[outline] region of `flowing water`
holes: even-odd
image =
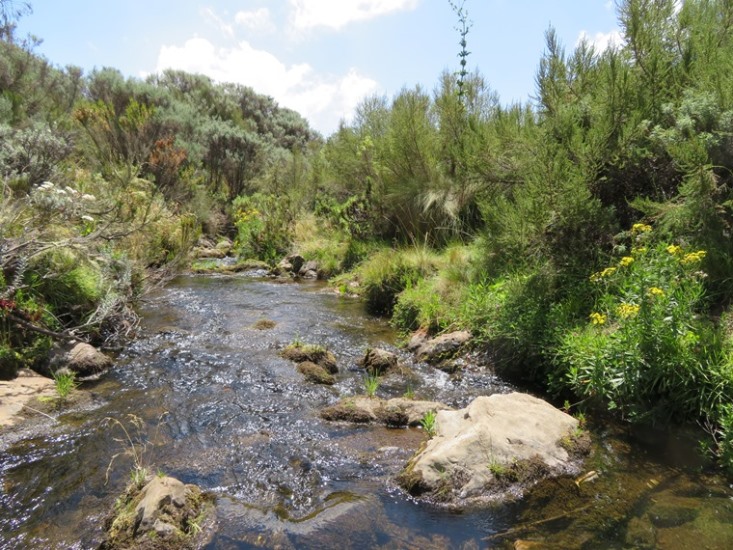
[[[143,335],[118,356],[116,369],[97,382],[84,385],[89,397],[82,404],[56,413],[56,422],[41,417],[25,431],[4,434],[0,440],[0,548],[94,548],[101,540],[103,519],[129,479],[133,446],[144,466],[200,486],[216,495],[216,519],[207,548],[510,548],[516,540],[539,541],[542,548],[733,548],[733,489],[721,478],[706,474],[688,439],[651,432],[629,434],[612,427],[595,428],[597,446],[587,469],[598,471],[597,479],[579,485],[569,478],[542,483],[518,503],[456,511],[411,499],[392,480],[425,437],[420,430],[347,425],[320,420],[319,410],[344,396],[364,393],[363,373],[357,365],[367,346],[398,350],[394,333],[384,321],[368,317],[359,302],[335,295],[320,283],[282,283],[250,276],[229,277],[183,277],[168,286],[143,307]],[[477,361],[466,360],[461,378],[452,377],[402,355],[414,375],[384,378],[377,394],[384,397],[402,396],[409,388],[417,398],[433,399],[461,408],[477,396],[512,390]],[[295,340],[326,346],[336,354],[340,370],[335,387],[311,385],[277,352]],[[256,324],[264,319],[275,323],[268,329]]]

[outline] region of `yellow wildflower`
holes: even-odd
[[[669,245],[666,249],[668,253],[673,255],[677,255],[682,253],[682,249],[680,246],[674,245]]]
[[[652,227],[649,225],[641,223],[637,223],[632,225],[632,234],[635,234],[644,233],[652,231]]]
[[[634,258],[630,256],[624,256],[626,257],[622,257],[619,263],[620,268],[621,267],[626,267],[630,265],[634,262]]]
[[[647,252],[647,247],[634,247],[636,248],[632,248],[631,252],[632,256],[642,255],[643,254]]]
[[[661,288],[657,287],[651,287],[649,290],[649,294],[653,296],[663,296],[666,294],[665,293]]]
[[[619,305],[616,311],[619,316],[625,319],[635,317],[638,313],[640,309],[640,305],[623,303]]]
[[[600,313],[596,312],[592,312],[589,317],[590,317],[591,323],[594,325],[601,325],[605,324],[606,320],[606,316]]]
[[[679,262],[684,265],[688,265],[700,262],[707,254],[705,250],[699,250],[699,251],[691,253],[686,254]]]
[[[617,267],[608,267],[599,272],[594,272],[590,277],[591,282],[598,282],[604,278],[609,277],[617,271]]]

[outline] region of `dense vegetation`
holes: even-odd
[[[353,120],[324,141],[301,117],[247,88],[171,71],[139,82],[108,68],[83,76],[79,68],[58,69],[33,53],[32,43],[16,39],[7,12],[0,48],[0,173],[3,181],[0,363],[7,369],[34,362],[58,332],[100,341],[134,322],[128,306],[148,280],[182,266],[198,237],[233,237],[237,254],[274,263],[291,250],[318,261],[322,273],[344,287],[359,289],[371,311],[390,316],[399,329],[437,332],[460,327],[470,329],[502,374],[589,409],[610,410],[633,422],[700,422],[713,435],[713,448],[725,466],[733,468],[733,241],[731,237],[733,218],[733,3],[718,0],[622,0],[617,7],[624,43],[601,52],[584,42],[567,53],[550,29],[532,104],[503,106],[480,73],[465,71],[470,24],[463,6],[454,6],[459,21],[461,70],[441,75],[433,92],[407,86],[393,98],[371,97],[361,103]]]

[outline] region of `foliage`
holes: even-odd
[[[73,390],[77,388],[78,384],[75,378],[75,373],[71,372],[54,372],[53,376],[56,392],[61,400],[65,400]]]
[[[420,423],[428,438],[433,437],[436,433],[436,423],[437,415],[434,410],[427,410],[421,419]]]
[[[258,259],[273,263],[284,255],[289,248],[291,240],[291,227],[294,217],[287,197],[278,197],[274,195],[255,194],[251,196],[239,196],[232,202],[234,222],[237,229],[237,235],[235,246],[240,257]]]
[[[429,249],[418,247],[404,249],[399,251],[383,249],[370,256],[368,260],[359,266],[357,275],[361,283],[361,291],[365,299],[367,309],[371,312],[378,315],[390,315],[397,300],[397,295],[410,285],[415,284],[420,279],[433,272],[436,266],[436,257]]]
[[[590,276],[597,288],[596,304],[585,327],[566,334],[559,349],[559,362],[566,365],[569,384],[580,397],[599,400],[631,420],[640,420],[649,416],[665,419],[685,420],[714,412],[718,404],[733,398],[733,381],[720,377],[719,365],[722,358],[722,343],[716,328],[698,315],[704,305],[704,272],[700,269],[707,252],[664,243],[655,245],[649,242],[650,226],[637,223],[632,230],[632,244],[614,264]]]
[[[378,375],[374,374],[370,374],[364,377],[364,384],[366,395],[370,398],[374,397],[380,385],[380,380]]]

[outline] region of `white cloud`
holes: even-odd
[[[254,11],[240,11],[235,14],[235,23],[246,28],[263,32],[274,30],[275,27],[271,19],[270,11],[266,8],[262,7]]]
[[[338,30],[352,22],[368,20],[397,11],[409,11],[417,7],[420,0],[289,0],[292,11],[291,16],[291,25],[298,30],[305,30],[317,27],[325,27]]]
[[[619,30],[617,29],[606,33],[599,32],[591,36],[585,30],[581,31],[576,42],[576,46],[585,40],[588,44],[592,45],[596,52],[602,52],[612,47],[620,47],[623,43],[623,38]]]
[[[248,42],[242,41],[234,48],[217,48],[205,38],[190,38],[183,46],[163,46],[159,52],[156,71],[160,72],[168,68],[204,74],[220,82],[235,82],[252,87],[256,92],[272,96],[281,105],[296,110],[309,120],[312,127],[326,135],[334,131],[341,118],[350,119],[358,103],[366,96],[374,94],[379,86],[375,81],[361,74],[355,69],[350,69],[345,76],[318,75],[309,64],[303,63],[287,66],[271,53],[253,48]]]

